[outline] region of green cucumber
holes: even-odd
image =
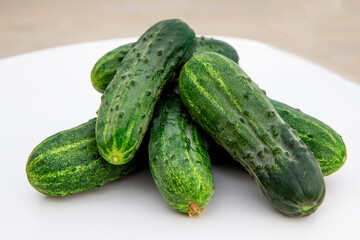
[[[282,119],[293,129],[297,132],[301,140],[309,147],[318,163],[319,163],[324,177],[327,176],[339,170],[346,162],[347,152],[345,144],[341,136],[332,128],[323,122],[297,109],[272,99],[271,102]],[[210,156],[216,160],[218,158],[224,160],[223,156],[230,161],[231,156],[226,157],[228,154],[224,149],[211,141],[209,141],[211,151]]]
[[[321,167],[323,175],[327,176],[339,170],[344,164],[346,160],[346,147],[340,135],[330,127],[324,123],[306,114],[283,103],[271,99],[271,101],[275,108],[284,121],[290,124],[290,127],[297,131],[301,140],[310,148]],[[132,47],[133,43],[129,43],[116,48],[107,53],[98,60],[91,71],[91,80],[93,85],[96,90],[102,93],[115,75],[116,70],[125,56]],[[202,37],[197,38],[197,47],[194,54],[210,51],[219,53],[237,62],[239,58],[235,49],[225,42],[211,38]]]
[[[323,201],[325,194],[325,183],[319,164],[308,147],[302,142],[297,134],[281,118],[265,94],[246,74],[236,63],[219,54],[209,52],[196,55],[185,64],[180,74],[179,83],[181,97],[192,118],[220,145],[224,147],[232,156],[236,160],[242,164],[256,182],[264,194],[276,209],[289,216],[307,216],[316,211]]]
[[[95,64],[91,72],[91,82],[93,86],[98,92],[103,93],[110,82],[115,75],[116,71],[120,64],[123,59],[126,55],[131,49],[134,43],[128,43],[112,50],[107,53],[98,60]],[[239,58],[237,53],[235,49],[230,45],[223,41],[211,38],[207,38],[202,36],[197,38],[197,45],[196,50],[194,54],[203,52],[208,51],[217,52],[232,59],[233,61],[238,62]]]
[[[64,196],[90,190],[101,186],[106,183],[116,179],[127,174],[141,166],[141,160],[147,158],[143,151],[139,151],[142,155],[136,156],[133,161],[123,165],[117,166],[109,163],[102,158],[98,152],[95,136],[95,130],[96,118],[71,129],[63,131],[49,137],[43,141],[33,150],[28,159],[26,166],[26,172],[29,183],[38,191],[46,195],[59,196]]]
[[[272,99],[271,102],[282,119],[287,123],[297,132],[301,140],[309,147],[318,163],[319,163],[324,177],[327,176],[337,171],[345,164],[347,156],[347,152],[345,144],[341,136],[332,128],[323,122],[297,109]],[[210,154],[211,158],[217,159],[221,159],[221,161],[229,159],[229,163],[232,157],[228,155],[225,149],[212,141],[209,141],[211,151]]]
[[[186,24],[178,19],[172,19],[159,22],[154,25],[145,32],[133,46],[132,50],[125,56],[120,65],[115,76],[104,92],[98,112],[98,117],[96,127],[96,138],[100,154],[109,162],[113,164],[124,164],[128,162],[132,159],[140,145],[150,123],[156,103],[166,83],[171,79],[178,75],[183,65],[192,55],[196,46],[196,39],[194,31]]]
[[[205,52],[215,52],[227,57],[237,63],[238,63],[239,59],[239,57],[237,51],[229,44],[223,41],[217,39],[204,37],[205,36],[200,36],[202,37],[197,38],[197,47],[195,53],[194,51],[194,55]]]
[[[346,160],[347,154],[345,143],[340,135],[328,125],[315,118],[304,113],[298,109],[295,109],[283,103],[271,99],[271,101],[276,110],[284,121],[290,125],[298,134],[300,138],[311,150],[315,158],[319,163],[324,176],[327,176],[339,170],[344,164]]]
[[[167,203],[175,210],[191,215],[200,214],[211,199],[213,195],[215,187],[209,158],[207,142],[202,136],[200,130],[192,121],[185,109],[178,94],[177,95],[171,88],[160,100],[157,106],[157,110],[152,122],[150,140],[148,150],[151,173],[159,191]]]
[[[321,167],[323,175],[327,176],[339,170],[344,164],[346,160],[346,147],[340,135],[330,127],[324,123],[306,114],[283,103],[271,99],[273,105],[284,121],[290,124],[290,127],[297,131],[301,140],[310,148]],[[102,93],[110,82],[114,75],[123,58],[131,48],[133,43],[129,43],[121,46],[107,53],[97,61],[91,73],[91,77],[94,88]],[[210,51],[216,52],[226,56],[236,62],[238,62],[238,56],[236,50],[226,43],[217,39],[201,37],[197,39],[197,47],[194,54]]]
[[[98,92],[103,93],[109,83],[110,83],[114,76],[118,67],[123,59],[126,55],[132,48],[133,43],[129,43],[118,47],[107,53],[98,60],[93,67],[91,74],[91,82],[93,86]]]

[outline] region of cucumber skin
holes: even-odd
[[[118,47],[107,53],[98,60],[93,67],[91,74],[91,81],[92,85],[98,92],[103,93],[109,83],[110,83],[114,76],[118,67],[123,59],[126,55],[131,49],[134,43],[129,43]]]
[[[134,45],[132,49],[124,58],[115,76],[104,92],[98,112],[98,117],[96,125],[96,138],[100,154],[109,162],[113,164],[122,164],[126,163],[132,159],[140,145],[150,123],[156,103],[166,83],[171,79],[178,75],[183,65],[192,55],[196,46],[196,39],[194,31],[186,24],[180,20],[176,19],[172,19],[159,22],[147,30]]]
[[[90,190],[101,186],[106,183],[125,175],[142,166],[142,162],[146,157],[146,155],[137,155],[134,160],[126,164],[119,166],[113,165],[104,160],[98,152],[95,137],[95,129],[96,119],[91,119],[90,121],[68,130],[62,131],[49,137],[43,141],[33,150],[28,159],[26,166],[26,172],[29,183],[38,191],[44,194],[54,196],[64,196]]]
[[[149,162],[151,173],[159,191],[167,203],[175,210],[191,215],[200,213],[210,201],[213,195],[215,187],[209,158],[207,142],[202,136],[200,130],[195,126],[183,105],[179,96],[171,88],[160,100],[152,123],[150,139],[148,150],[149,152]],[[194,203],[196,207],[195,212],[192,206]]]
[[[347,154],[346,146],[341,136],[332,128],[323,122],[299,110],[278,101],[271,99],[271,102],[282,119],[293,129],[297,132],[301,140],[309,147],[318,163],[319,163],[323,174],[323,176],[328,176],[338,171],[346,162]],[[226,161],[231,165],[232,158],[222,147],[212,141],[209,141],[211,153],[210,154],[211,157],[215,156],[214,160],[221,159],[217,161]]]
[[[299,138],[293,130],[282,120],[265,94],[246,74],[236,63],[216,53],[204,53],[193,57],[184,66],[181,72],[179,80],[180,94],[183,102],[192,117],[217,143],[225,148],[232,156],[236,160],[242,164],[256,182],[270,202],[280,211],[286,215],[296,217],[308,216],[317,210],[323,201],[325,194],[325,184],[319,164],[315,159],[310,150]]]
[[[344,164],[346,162],[347,152],[345,144],[341,136],[334,130],[331,127],[317,119],[302,112],[301,110],[293,108],[283,103],[271,99],[271,101],[276,110],[284,121],[290,125],[298,134],[300,138],[311,150],[314,156],[319,163],[324,176],[327,176],[339,170]]]
[[[110,51],[100,58],[95,64],[91,72],[91,82],[93,86],[99,93],[103,93],[108,85],[116,74],[116,71],[120,64],[123,59],[126,55],[131,49],[134,43],[129,43],[118,47]],[[238,63],[239,59],[238,55],[235,49],[230,45],[223,41],[211,38],[207,38],[202,36],[197,38],[197,46],[194,54],[208,51],[217,52],[223,55],[228,57],[234,61]]]
[[[205,52],[215,52],[227,57],[237,63],[239,62],[239,57],[237,51],[229,44],[223,41],[217,39],[204,37],[205,36],[200,36],[202,37],[197,38],[197,47],[195,53],[194,51],[194,55]]]
[[[327,176],[339,170],[344,165],[347,156],[345,144],[339,134],[326,124],[296,109],[272,99],[271,101],[276,110],[285,122],[289,123],[291,128],[297,131],[301,140],[310,148],[321,167],[323,175]],[[91,73],[92,84],[96,90],[102,93],[110,82],[115,74],[116,70],[124,57],[132,47],[133,43],[129,43],[121,46],[109,52],[99,59],[94,66]],[[236,50],[225,42],[211,38],[201,37],[197,39],[197,47],[194,54],[210,51],[220,53],[238,63],[239,58]]]

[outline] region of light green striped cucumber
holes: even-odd
[[[96,118],[71,129],[63,131],[49,137],[43,141],[33,150],[28,159],[26,166],[26,172],[28,180],[35,189],[43,194],[55,196],[64,196],[93,189],[101,186],[106,183],[125,175],[141,166],[143,161],[147,158],[146,152],[141,150],[131,162],[120,166],[113,165],[104,160],[99,154],[95,137],[95,130]]]
[[[180,74],[179,83],[181,97],[192,118],[219,144],[225,148],[232,156],[236,160],[242,164],[274,207],[286,215],[300,217],[314,213],[324,200],[325,192],[325,183],[319,164],[308,147],[302,142],[297,134],[283,120],[278,114],[263,90],[258,87],[237,64],[220,54],[207,52],[194,56],[184,66]]]
[[[283,103],[271,99],[271,101],[276,110],[284,121],[290,125],[290,127],[297,131],[300,138],[311,150],[314,156],[319,163],[324,176],[327,176],[339,170],[344,164],[346,160],[347,154],[345,143],[340,135],[328,125],[315,118],[304,113],[298,109],[293,108]]]
[[[123,59],[116,74],[102,96],[101,104],[98,113],[98,117],[96,127],[96,138],[100,154],[109,162],[113,164],[124,164],[128,162],[132,159],[140,145],[150,123],[156,103],[166,83],[178,75],[183,65],[192,55],[196,46],[196,39],[194,31],[186,24],[178,19],[171,19],[159,22],[154,25],[145,32],[133,46],[129,53]]]
[[[118,68],[121,62],[126,55],[131,49],[134,43],[129,43],[118,47],[110,51],[100,58],[95,64],[91,72],[91,82],[93,86],[98,92],[103,93],[108,85],[111,81],[115,75]],[[232,46],[227,43],[223,41],[211,38],[207,38],[202,36],[197,38],[197,46],[194,54],[209,51],[216,52],[228,57],[234,61],[238,63],[239,58],[237,52]]]
[[[151,173],[159,191],[170,206],[180,212],[187,213],[191,216],[195,214],[199,215],[211,199],[213,195],[215,187],[209,158],[207,142],[202,136],[197,126],[192,122],[191,118],[187,113],[178,94],[175,93],[171,86],[168,92],[161,98],[157,106],[157,110],[152,123],[150,140],[149,145],[149,156]]]

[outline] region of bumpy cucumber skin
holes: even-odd
[[[132,159],[140,145],[150,123],[156,103],[166,83],[171,79],[178,75],[183,65],[192,55],[196,46],[196,39],[194,31],[186,24],[178,19],[172,19],[159,22],[144,33],[134,45],[132,49],[124,58],[115,76],[104,92],[98,112],[98,118],[96,126],[96,137],[100,154],[109,162],[113,164],[122,164],[126,163]]]
[[[103,56],[95,63],[91,72],[91,82],[93,86],[98,92],[103,93],[109,83],[110,83],[114,76],[118,67],[125,56],[131,50],[133,43],[129,43],[124,45],[123,45],[114,49]]]
[[[98,152],[95,137],[95,130],[96,118],[71,129],[60,132],[44,140],[33,150],[28,159],[26,166],[26,172],[28,180],[33,187],[38,191],[44,194],[54,196],[64,196],[90,190],[101,186],[106,183],[116,179],[129,173],[142,165],[142,161],[147,157],[146,152],[142,151],[143,156],[136,156],[133,161],[123,165],[117,166],[109,163],[102,158]]]
[[[181,72],[179,80],[180,93],[184,104],[192,117],[215,141],[226,149],[231,154],[233,158],[240,162],[255,180],[265,195],[274,206],[285,215],[298,217],[310,215],[318,208],[323,201],[325,194],[325,184],[319,164],[315,159],[310,150],[299,138],[295,132],[282,120],[265,94],[246,74],[236,63],[216,53],[204,53],[193,57],[184,66]]]
[[[93,86],[98,92],[103,93],[110,82],[115,75],[116,71],[125,55],[131,50],[133,43],[128,43],[112,50],[107,53],[98,60],[95,64],[91,72],[91,82]],[[202,36],[197,38],[197,46],[194,54],[210,51],[212,52],[216,52],[228,57],[237,63],[238,63],[239,57],[236,51],[232,46],[227,43],[223,41],[212,38],[207,38]]]
[[[324,176],[327,176],[339,170],[343,166],[346,161],[347,153],[345,144],[341,136],[334,130],[331,127],[317,119],[302,112],[301,110],[293,108],[283,103],[273,100],[271,101],[276,110],[284,121],[290,125],[298,134],[300,138],[311,150],[314,156],[319,163]]]
[[[340,135],[330,127],[323,122],[285,104],[271,99],[271,101],[275,108],[284,121],[290,124],[290,127],[297,131],[301,140],[310,148],[321,167],[323,175],[327,176],[339,170],[345,163],[347,154],[345,145]],[[102,56],[96,63],[93,68],[91,74],[91,80],[94,87],[98,92],[102,93],[115,75],[116,71],[122,60],[131,48],[134,43],[129,43],[116,48]],[[225,42],[212,38],[202,37],[197,38],[197,46],[194,54],[196,54],[208,51],[220,53],[236,62],[240,59],[235,49],[230,45]]]
[[[217,39],[211,38],[207,38],[203,36],[201,36],[201,37],[197,39],[197,47],[195,53],[194,51],[194,55],[205,52],[215,52],[227,57],[237,63],[238,63],[239,59],[239,57],[236,50],[229,44],[223,41]]]
[[[210,201],[213,195],[215,187],[209,158],[207,142],[202,136],[200,130],[192,121],[181,101],[180,96],[171,89],[160,99],[152,124],[149,146],[149,160],[151,172],[158,189],[167,203],[175,210],[191,215],[200,213]]]

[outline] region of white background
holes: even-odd
[[[268,202],[256,185],[242,168],[223,164],[214,165],[213,170],[216,187],[214,196],[201,216],[190,218],[171,209],[161,197],[147,168],[115,181],[95,190],[61,198],[47,197],[35,191],[27,181],[25,170],[27,158],[34,147],[47,137],[60,131],[74,127],[94,117],[100,102],[100,95],[90,85],[90,71],[96,60],[108,51],[135,38],[119,39],[60,47],[31,53],[0,60],[0,122],[0,146],[2,155],[0,159],[0,239],[184,239],[341,239],[359,239],[358,226],[360,187],[359,143],[360,115],[358,108],[360,101],[360,86],[346,80],[310,62],[265,44],[248,40],[223,37],[216,37],[228,42],[236,48],[240,57],[240,65],[251,78],[272,98],[286,103],[325,122],[342,135],[348,149],[348,158],[344,167],[337,172],[325,178],[327,193],[324,202],[314,214],[305,218],[289,218],[276,211]]]

